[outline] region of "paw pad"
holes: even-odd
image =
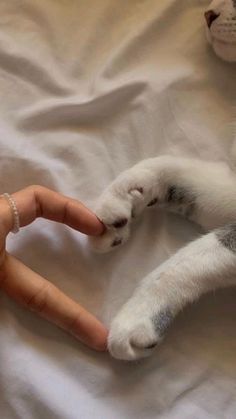
[[[154,341],[156,342],[153,342],[149,344],[144,346],[140,344],[139,346],[137,343],[131,342],[131,346],[134,348],[142,350],[150,349],[154,349],[157,346],[158,342],[159,341]]]
[[[128,219],[126,218],[122,218],[124,219],[117,220],[114,224],[113,222],[113,227],[117,228],[121,228],[125,226],[128,222]]]
[[[120,238],[118,238],[114,240],[111,246],[114,247],[115,247],[121,244],[122,243],[122,239]]]
[[[133,188],[129,190],[129,193],[133,195],[139,194],[137,195],[143,195],[144,192],[143,187],[135,187],[137,188]]]
[[[154,205],[158,202],[158,198],[154,198],[154,199],[150,201],[147,205],[147,207],[150,207]]]
[[[157,346],[158,342],[154,342],[156,343],[153,343],[145,347],[144,349],[153,349]]]

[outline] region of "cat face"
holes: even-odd
[[[208,40],[212,46],[216,54],[221,58],[227,61],[236,62],[236,0],[213,0],[205,13],[207,36]]]

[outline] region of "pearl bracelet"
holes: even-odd
[[[12,213],[13,221],[13,227],[11,231],[12,232],[16,234],[20,229],[20,223],[19,214],[16,203],[14,199],[10,194],[6,193],[5,192],[2,196],[6,199],[8,203]]]

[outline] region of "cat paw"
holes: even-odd
[[[101,253],[110,251],[123,244],[127,241],[130,235],[130,230],[133,219],[139,215],[142,212],[146,205],[146,197],[145,192],[142,186],[129,186],[127,187],[123,184],[114,184],[103,193],[95,210],[97,217],[102,221],[105,226],[105,231],[102,236],[92,237],[88,239],[93,250]]]
[[[133,304],[131,299],[120,311],[112,323],[108,339],[108,348],[111,355],[117,359],[129,361],[138,360],[150,356],[162,341],[166,331],[172,321],[173,317],[171,311],[167,308],[161,308],[153,307],[144,302],[143,304]]]
[[[142,162],[135,166],[131,169],[123,173],[108,187],[99,199],[95,212],[98,217],[104,224],[106,228],[105,232],[102,236],[90,238],[90,243],[93,249],[98,252],[107,252],[123,244],[128,240],[130,233],[130,229],[133,219],[140,215],[146,207],[150,207],[158,203],[158,199],[153,190],[152,185],[156,183],[152,173],[152,168],[148,159],[147,163]]]

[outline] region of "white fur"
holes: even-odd
[[[236,0],[213,0],[209,6],[208,10],[212,10],[220,16],[214,21],[209,29],[206,24],[207,39],[212,46],[215,52],[218,56],[224,60],[231,62],[236,62]]]
[[[143,161],[121,174],[107,189],[101,196],[96,209],[96,213],[106,226],[106,232],[100,237],[90,238],[91,245],[97,252],[105,252],[115,249],[112,245],[122,244],[128,241],[133,214],[136,218],[152,202],[160,206],[188,217],[208,231],[236,221],[236,175],[224,163],[216,163],[166,156],[162,156]],[[186,305],[208,291],[218,288],[236,284],[235,272],[236,266],[236,223],[232,233],[235,249],[230,248],[229,244],[221,241],[216,230],[191,243],[179,251],[172,257],[141,281],[140,285],[112,322],[108,340],[109,352],[116,358],[126,360],[134,360],[150,355],[154,349],[148,347],[159,343],[163,338],[164,331],[170,320]],[[221,58],[230,62],[236,61],[236,0],[213,0],[208,9],[219,15],[213,22],[209,29],[206,24],[207,37],[215,52]]]
[[[114,240],[122,240],[123,244],[128,238],[132,221],[131,214],[139,215],[154,198],[158,198],[157,204],[167,209],[184,215],[188,214],[192,220],[200,225],[207,231],[232,223],[236,217],[236,175],[225,163],[205,162],[199,160],[166,156],[162,156],[143,161],[121,174],[107,189],[102,195],[97,206],[96,213],[107,227],[106,233],[102,237],[91,238],[91,245],[98,251],[109,251]],[[154,350],[145,348],[162,340],[163,334],[158,331],[163,329],[163,322],[166,316],[173,317],[188,303],[193,301],[206,292],[216,288],[236,284],[236,279],[233,274],[236,268],[236,253],[221,242],[217,231],[212,231],[179,251],[171,258],[145,278],[141,282],[134,294],[123,307],[112,323],[108,341],[110,353],[117,358],[127,360],[134,360],[151,354]],[[116,228],[112,225],[118,221],[127,219],[127,225]],[[160,328],[158,323],[160,313]],[[236,244],[236,232],[234,239]]]

